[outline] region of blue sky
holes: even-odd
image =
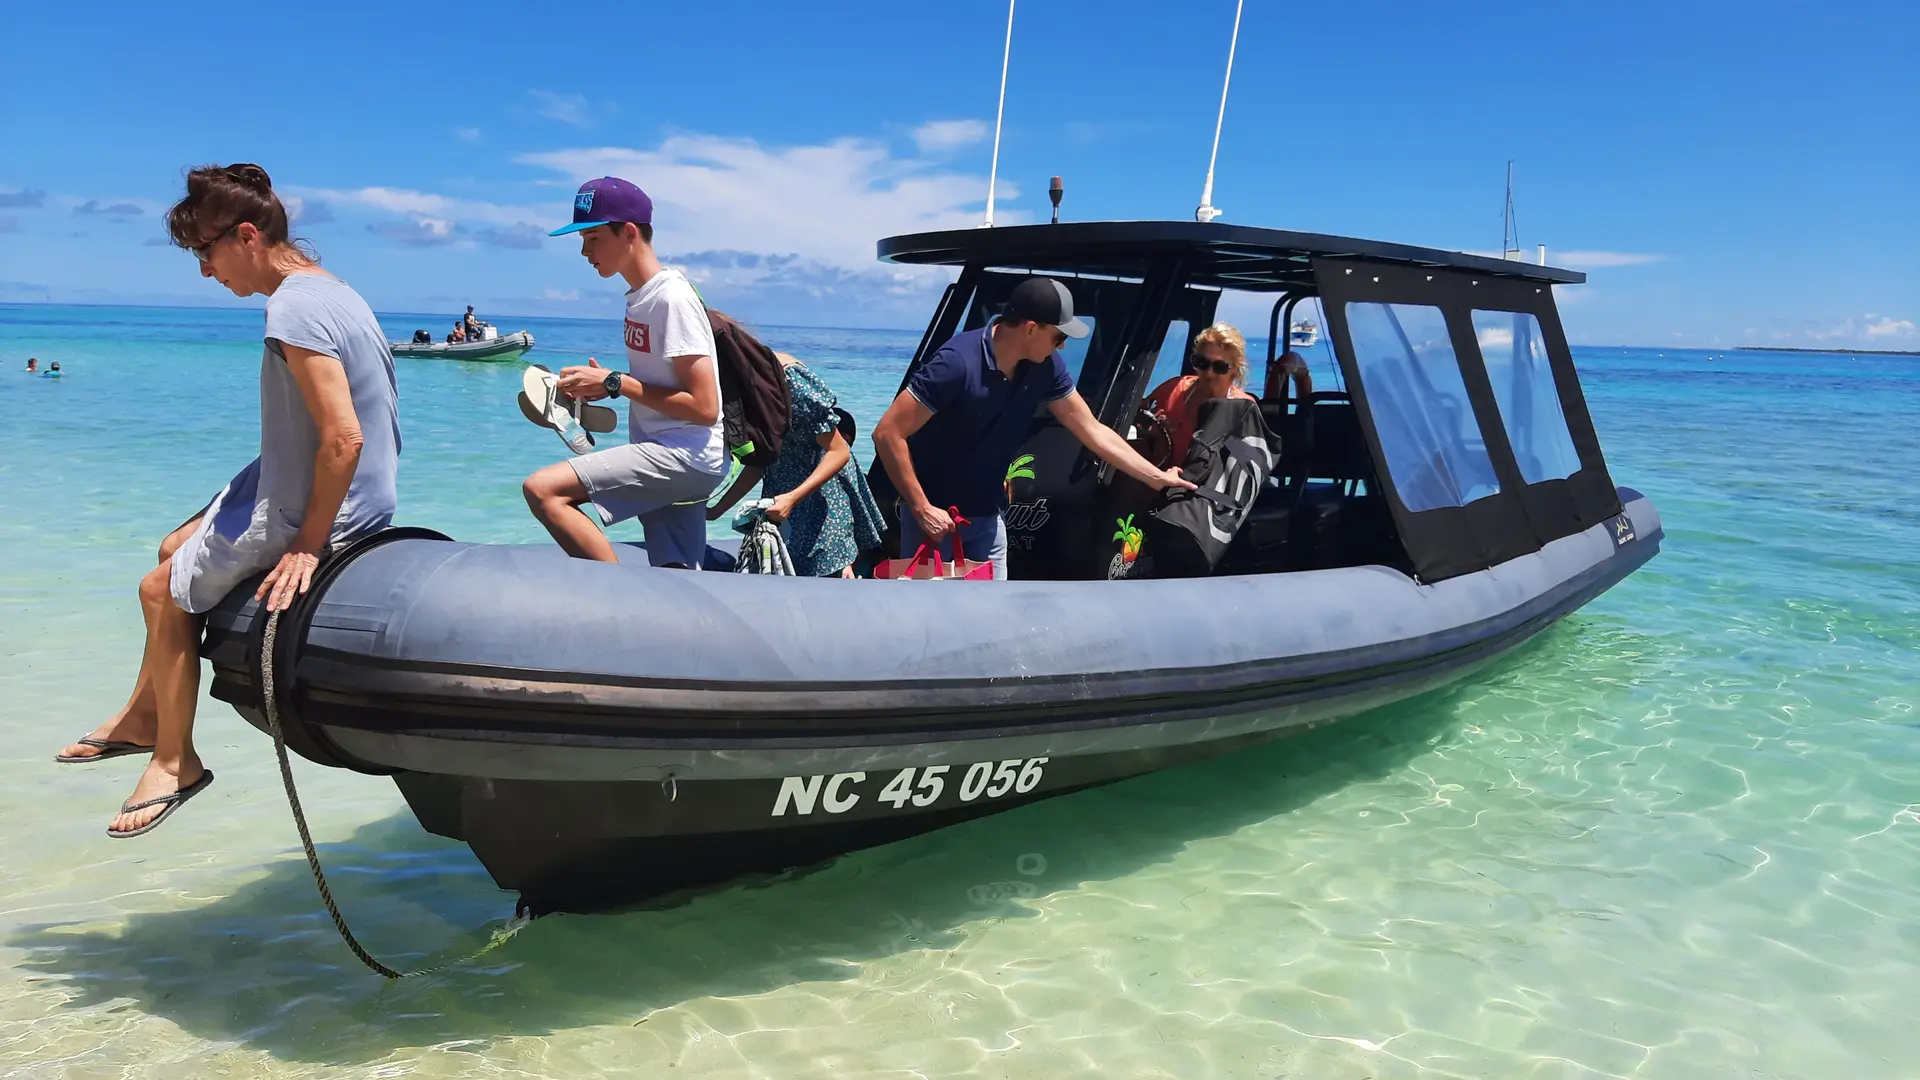
[[[697,5],[262,5],[232,16],[121,4],[6,6],[0,36],[15,44],[0,79],[0,300],[217,304],[224,294],[163,242],[159,219],[190,163],[257,160],[302,207],[297,229],[381,310],[454,310],[470,301],[492,315],[611,313],[618,290],[594,276],[568,240],[546,240],[580,179],[613,170],[655,194],[661,252],[688,267],[712,302],[760,322],[921,327],[937,281],[872,259],[878,236],[980,220],[1006,10],[997,0],[928,4],[708,3]],[[1498,247],[1505,161],[1514,158],[1521,239],[1591,277],[1560,295],[1571,336],[1589,344],[1920,346],[1920,80],[1912,73],[1920,7],[1909,3],[1311,4],[1249,0],[1213,199],[1231,221],[1482,251]],[[1017,11],[1000,174],[999,221],[1044,218],[1048,175],[1064,175],[1068,218],[1189,218],[1199,197],[1233,12],[1232,0],[1022,0]]]

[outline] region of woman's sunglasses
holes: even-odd
[[[192,246],[187,249],[202,263],[210,261],[211,250],[219,243],[236,230],[239,222],[224,230],[213,238],[199,245]]]
[[[1218,375],[1228,375],[1233,369],[1231,362],[1215,360],[1211,361],[1203,358],[1196,358],[1193,363],[1193,367],[1196,372],[1203,372],[1209,370]]]

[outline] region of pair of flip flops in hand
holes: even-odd
[[[518,404],[529,422],[555,431],[575,454],[586,454],[594,448],[593,434],[611,433],[618,428],[618,412],[608,407],[581,402],[567,397],[558,390],[558,376],[543,366],[535,364],[528,367],[523,376],[523,387],[518,396]]]

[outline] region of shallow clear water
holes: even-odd
[[[1920,614],[1919,359],[1578,350],[1615,479],[1651,494],[1666,520],[1667,550],[1646,569],[1493,668],[1450,690],[1254,751],[1048,802],[845,859],[791,879],[716,890],[666,910],[540,919],[477,960],[391,986],[365,973],[340,944],[314,893],[265,740],[218,702],[204,701],[198,732],[218,783],[152,837],[117,843],[100,835],[139,764],[56,767],[49,755],[120,704],[140,646],[132,588],[158,540],[252,454],[258,314],[0,306],[0,1075],[83,1077],[569,1075],[1367,1077],[1902,1077],[1920,1052]],[[388,782],[296,765],[334,890],[363,941],[395,964],[448,961],[487,944],[513,906],[462,847],[420,831]],[[472,540],[537,541],[516,482],[561,450],[512,406],[518,368],[401,360],[404,519]],[[917,334],[767,328],[772,343],[811,358],[869,428]],[[608,326],[527,320],[549,365],[616,341]],[[69,369],[58,383],[16,374],[30,352]],[[395,337],[428,319],[389,319]]]

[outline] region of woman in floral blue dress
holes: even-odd
[[[791,419],[777,460],[765,470],[762,496],[774,500],[765,517],[778,524],[798,575],[853,578],[853,565],[861,551],[880,547],[881,517],[861,469],[854,463],[835,394],[819,377],[792,355],[776,353],[783,365],[791,398]],[[760,477],[749,468],[709,512],[710,520],[724,514]]]

